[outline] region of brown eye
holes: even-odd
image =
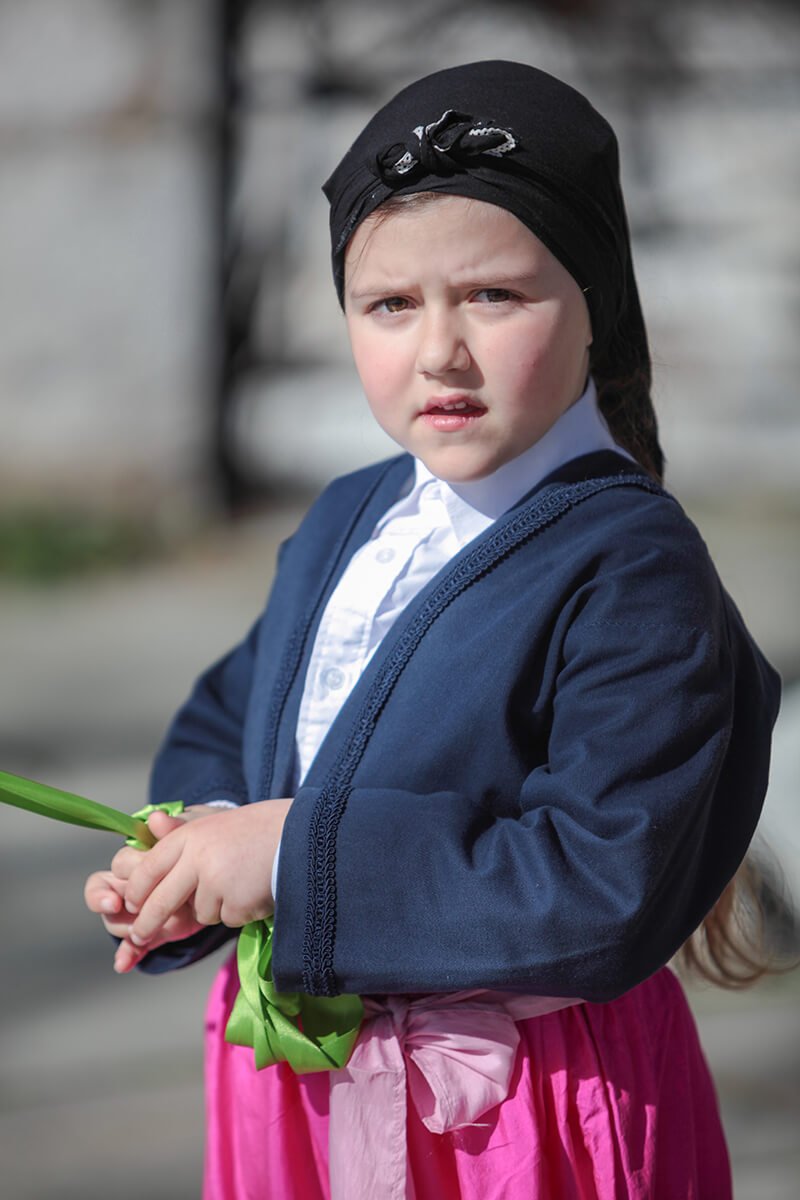
[[[394,314],[404,311],[407,306],[407,301],[401,297],[387,297],[373,306],[373,311],[381,311]]]

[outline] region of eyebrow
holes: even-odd
[[[536,272],[505,274],[497,274],[488,270],[479,276],[456,281],[450,286],[460,289],[503,287],[518,287],[524,284],[529,284],[538,277]],[[348,293],[353,302],[376,296],[388,296],[399,295],[412,289],[415,285],[407,281],[397,280],[382,286],[367,285]]]

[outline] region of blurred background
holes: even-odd
[[[199,670],[240,636],[263,604],[278,544],[331,475],[394,451],[368,415],[353,371],[330,277],[326,206],[319,187],[375,107],[419,74],[476,58],[511,57],[550,71],[585,91],[618,130],[639,281],[655,359],[656,393],[671,486],[699,524],[728,587],[787,685],[763,827],[788,885],[800,896],[800,199],[800,9],[791,1],[587,0],[522,2],[317,0],[0,0],[0,766],[131,810],[143,802],[149,761],[169,717]],[[113,854],[115,840],[2,809],[0,827],[0,1189],[7,1200],[199,1197],[202,1150],[201,1008],[216,961],[162,979],[114,977],[108,943],[81,903],[83,877]],[[800,1193],[800,985],[797,972],[737,996],[693,988],[691,995],[721,1095],[740,1200],[794,1200]]]

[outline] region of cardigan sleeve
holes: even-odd
[[[697,604],[664,606],[652,581],[627,565],[600,586],[591,585],[577,598],[561,631],[546,760],[523,779],[514,815],[497,817],[489,798],[449,787],[445,778],[424,794],[353,780],[335,811],[329,789],[301,788],[284,827],[277,902],[273,967],[278,990],[332,993],[434,992],[484,987],[603,1001],[624,993],[668,961],[713,905],[745,855],[766,789],[770,735],[778,704],[778,679],[753,643],[714,574]],[[315,847],[327,836],[326,878],[314,878]],[[334,810],[332,835],[319,815]]]

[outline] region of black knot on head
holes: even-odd
[[[515,150],[519,144],[516,136],[509,130],[498,127],[489,120],[477,119],[450,108],[434,123],[416,126],[408,143],[392,143],[376,155],[374,169],[379,178],[390,187],[399,188],[429,174],[448,176],[465,169],[479,156],[488,155],[498,158]]]

